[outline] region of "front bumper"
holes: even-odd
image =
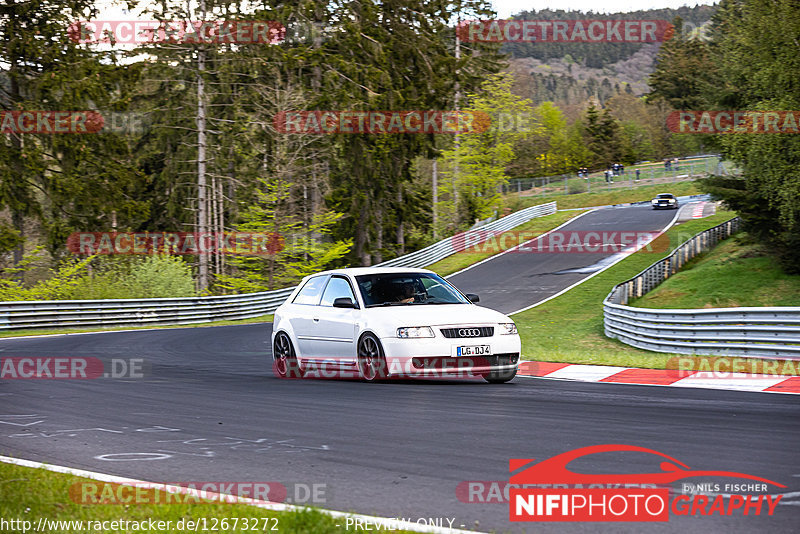
[[[481,376],[495,371],[510,371],[516,369],[520,361],[521,343],[518,335],[496,335],[491,337],[462,339],[449,339],[439,338],[417,339],[382,338],[382,343],[390,376],[463,377]],[[457,346],[488,345],[491,349],[491,355],[469,356],[456,356]]]
[[[488,356],[452,357],[440,357],[412,358],[411,363],[414,375],[427,376],[448,376],[457,375],[480,376],[491,372],[516,370],[519,363],[519,353],[508,353]]]

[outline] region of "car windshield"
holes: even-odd
[[[670,199],[675,197],[671,194],[659,194],[657,198],[664,199]]]
[[[451,285],[439,276],[431,273],[382,273],[356,276],[357,283],[366,307],[405,305],[462,304],[470,302]]]

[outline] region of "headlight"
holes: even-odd
[[[499,323],[500,329],[500,335],[506,335],[517,334],[517,328],[514,322],[510,323]]]
[[[652,200],[651,201],[652,204],[656,204],[659,202],[655,199],[654,199]]]
[[[419,327],[402,327],[397,329],[397,338],[433,338],[434,336],[433,330],[429,327],[425,326]]]
[[[677,201],[674,199],[669,199],[668,202],[670,203],[674,203]]]

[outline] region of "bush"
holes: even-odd
[[[55,270],[50,270],[51,276],[46,279],[27,286],[21,280],[22,275],[32,266],[40,264],[44,261],[41,247],[26,255],[16,267],[4,269],[0,281],[0,301],[58,300],[68,300],[73,298],[74,291],[88,274],[91,258],[80,259],[70,259],[64,262]]]
[[[583,193],[587,191],[587,185],[581,181],[577,181],[573,180],[568,182],[568,194],[574,194]]]
[[[154,255],[144,257],[108,258],[98,259],[97,273],[83,279],[81,284],[75,287],[73,294],[75,299],[166,298],[195,296],[196,293],[190,265],[177,257],[165,255]]]
[[[50,277],[27,286],[16,278],[32,265],[42,260],[41,249],[37,250],[27,256],[17,267],[4,270],[0,279],[0,301],[121,299],[126,298],[136,299],[162,297],[166,298],[196,296],[190,265],[179,258],[168,256],[124,257],[92,257],[81,259],[69,258],[57,268],[50,271]]]

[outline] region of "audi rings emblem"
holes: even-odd
[[[476,328],[463,328],[458,330],[458,335],[461,337],[479,337],[481,334],[480,329]]]

